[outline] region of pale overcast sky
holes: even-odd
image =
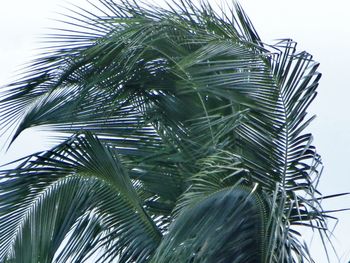
[[[350,3],[345,0],[335,0],[331,1],[319,0],[241,0],[240,2],[252,21],[264,42],[271,43],[274,39],[285,38],[291,38],[297,42],[300,50],[305,50],[314,55],[314,59],[321,63],[320,70],[323,74],[318,90],[319,94],[308,112],[318,115],[316,119],[308,129],[314,134],[314,143],[322,157],[325,168],[321,179],[320,188],[325,195],[342,192],[350,192],[350,175],[347,163],[350,155],[350,94],[348,65],[350,61]],[[50,26],[53,22],[48,19],[54,17],[55,12],[63,10],[57,6],[62,5],[67,6],[67,2],[63,0],[25,0],[7,1],[1,2],[0,15],[0,86],[12,81],[17,69],[33,55],[39,41],[38,36],[44,32],[43,28]],[[43,139],[43,133],[30,131],[24,133],[12,147],[6,155],[0,150],[0,163],[4,163],[32,152],[44,149],[48,146],[49,139]],[[340,220],[334,233],[335,237],[333,241],[339,255],[341,263],[347,263],[350,259],[350,211],[336,214]],[[350,197],[344,197],[324,204],[326,209],[336,209],[344,207],[350,207]],[[313,240],[311,252],[319,263],[327,262],[321,251],[319,240]],[[77,5],[85,4],[85,0],[67,0]],[[333,255],[331,262],[339,262]],[[4,143],[3,136],[0,140],[0,146]]]

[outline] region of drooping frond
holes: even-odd
[[[264,262],[264,254],[267,250],[264,246],[265,233],[263,228],[264,224],[264,206],[263,202],[259,202],[259,197],[253,192],[248,189],[237,187],[225,188],[213,193],[181,213],[169,228],[169,233],[162,241],[155,256],[151,262],[229,262],[237,263],[242,262]]]
[[[46,262],[52,262],[55,256],[59,262],[76,259],[85,260],[97,250],[103,248],[105,253],[101,255],[99,262],[109,262],[119,257],[125,261],[136,260],[144,261],[152,254],[160,240],[161,235],[156,225],[143,208],[130,178],[118,157],[100,143],[95,137],[88,135],[76,137],[46,153],[36,156],[26,164],[10,171],[6,171],[2,188],[0,208],[0,227],[1,231],[0,262],[38,262],[38,258]]]

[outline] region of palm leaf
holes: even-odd
[[[162,241],[155,256],[151,262],[257,262],[263,262],[263,254],[266,250],[262,247],[265,236],[262,222],[264,222],[263,203],[258,202],[258,197],[254,194],[250,195],[250,191],[243,188],[238,187],[234,188],[228,188],[213,193],[203,200],[181,213],[176,219],[169,229],[169,234]],[[241,219],[246,217],[246,221]]]
[[[100,260],[110,261],[117,256],[123,262],[157,260],[161,262],[179,261],[180,256],[189,260],[191,252],[195,253],[194,261],[201,260],[197,256],[206,242],[206,236],[194,233],[204,231],[213,244],[204,260],[210,260],[220,250],[215,231],[209,227],[217,221],[217,228],[224,221],[240,215],[248,223],[240,228],[239,219],[232,219],[232,231],[243,233],[235,241],[233,255],[243,263],[260,259],[267,262],[296,262],[311,259],[294,226],[304,225],[321,231],[321,236],[327,238],[327,216],[322,209],[316,185],[322,170],[321,159],[312,143],[312,135],[304,131],[313,118],[307,117],[307,108],[316,96],[316,89],[321,75],[317,72],[318,65],[307,52],[296,52],[296,43],[286,38],[271,46],[263,43],[240,5],[237,4],[221,17],[207,1],[196,5],[187,0],[168,3],[168,9],[126,1],[120,3],[104,0],[99,0],[93,5],[96,12],[80,9],[72,10],[67,23],[71,28],[48,37],[49,47],[44,54],[33,62],[22,79],[12,84],[0,102],[1,119],[4,129],[16,125],[12,140],[29,127],[40,126],[73,135],[72,139],[16,169],[5,172],[4,193],[11,200],[16,200],[15,190],[26,200],[22,206],[10,201],[1,205],[3,221],[0,227],[5,229],[16,211],[23,211],[15,219],[23,223],[20,219],[33,198],[56,180],[66,180],[68,175],[83,181],[81,185],[98,186],[92,192],[104,201],[100,204],[94,199],[74,217],[63,231],[67,246],[47,256],[64,261],[73,258],[77,261],[84,260],[100,249],[106,252]],[[15,256],[11,251],[17,237],[13,229],[4,231],[12,238],[4,240],[3,258]],[[245,233],[246,228],[258,221],[264,230],[257,240],[240,245],[238,241],[258,235],[259,227]],[[56,186],[58,192],[47,203],[57,203],[64,190]],[[256,246],[261,248],[259,252],[255,249],[252,256],[238,252]],[[209,206],[226,209],[226,214],[205,210]],[[209,219],[196,226],[197,215],[204,215]],[[49,232],[56,233],[58,226],[51,226]],[[245,200],[242,206],[234,205],[240,200]],[[189,247],[181,247],[182,242],[189,242]],[[82,240],[92,245],[79,245]],[[106,220],[104,211],[112,215]],[[171,255],[165,251],[180,251]],[[88,191],[79,187],[75,191]],[[82,252],[75,254],[79,246]],[[67,187],[74,183],[68,180]],[[262,202],[264,209],[258,207]]]
[[[133,259],[145,260],[156,246],[160,239],[160,233],[155,224],[143,209],[131,181],[117,156],[113,154],[91,135],[73,138],[49,152],[39,155],[35,159],[24,166],[7,172],[6,181],[2,183],[1,224],[1,260],[18,260],[15,262],[36,262],[42,258],[46,261],[52,261],[56,253],[60,249],[59,259],[63,262],[67,257],[82,258],[86,259],[96,249],[102,248],[107,250],[101,259],[105,262],[109,262],[119,255],[121,262]],[[91,246],[72,253],[72,246],[78,246],[80,242],[91,238]],[[87,230],[79,225],[86,220],[92,224]],[[98,224],[94,223],[93,217],[98,217]],[[127,232],[123,236],[116,234],[120,232]],[[67,243],[62,241],[68,239]]]

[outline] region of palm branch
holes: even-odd
[[[18,167],[1,171],[0,232],[0,262],[83,262],[96,255],[99,262],[313,262],[296,228],[301,225],[318,231],[323,238],[328,238],[327,215],[322,209],[317,184],[322,168],[321,160],[312,143],[312,135],[304,131],[313,118],[307,116],[307,108],[316,96],[316,90],[321,74],[317,72],[318,65],[307,52],[297,52],[295,42],[286,38],[271,46],[263,43],[240,5],[236,4],[225,13],[219,14],[207,1],[196,5],[187,0],[169,3],[166,9],[147,4],[125,1],[118,3],[106,0],[92,2],[93,11],[77,8],[71,10],[66,22],[70,27],[48,36],[49,47],[27,69],[20,80],[10,85],[0,100],[0,117],[3,129],[14,127],[11,142],[24,130],[34,126],[45,127],[64,134],[60,143],[49,151],[34,154],[18,162]]]

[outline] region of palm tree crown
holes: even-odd
[[[312,135],[304,131],[313,118],[307,117],[307,108],[315,97],[320,74],[310,54],[296,51],[296,43],[286,38],[271,46],[262,42],[239,4],[219,15],[206,1],[196,5],[189,0],[169,2],[167,9],[128,1],[118,3],[108,0],[100,0],[92,3],[94,11],[76,9],[68,22],[71,27],[49,36],[50,47],[29,66],[22,79],[12,84],[0,101],[0,118],[4,128],[15,126],[12,141],[25,129],[36,126],[47,127],[63,134],[60,143],[48,151],[37,153],[21,160],[15,168],[1,172],[0,195],[0,262],[85,262],[95,256],[97,262],[236,262],[296,262],[313,261],[296,228],[300,225],[315,229],[327,238],[326,215],[320,205],[321,194],[316,189],[322,165],[312,141]]]

